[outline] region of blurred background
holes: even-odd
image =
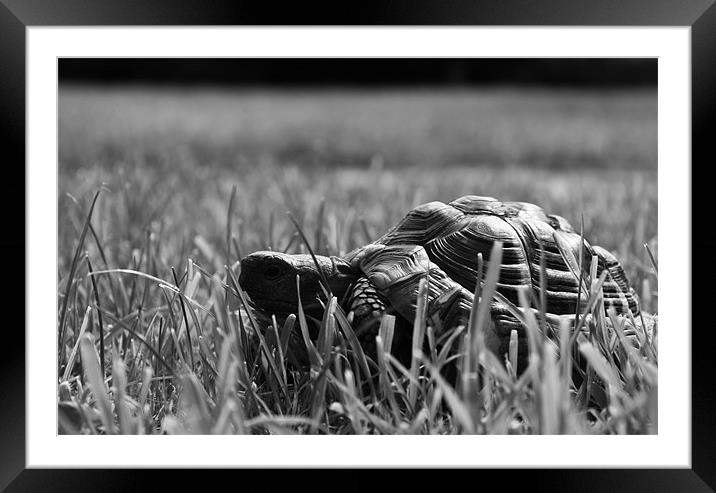
[[[468,193],[531,202],[568,219],[578,229],[583,217],[586,238],[617,253],[638,290],[651,271],[643,243],[657,250],[657,60],[648,59],[293,59],[59,59],[59,276],[66,276],[93,193],[104,186],[91,222],[97,239],[87,243],[92,257],[101,245],[102,263],[112,268],[139,268],[165,279],[170,265],[183,265],[190,256],[210,270],[219,270],[251,251],[270,248],[293,253],[303,248],[285,212],[292,211],[318,252],[338,255],[377,238],[414,206],[432,200],[450,201]]]

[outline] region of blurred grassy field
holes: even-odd
[[[96,269],[135,269],[171,282],[173,266],[181,276],[190,257],[211,273],[221,273],[246,253],[267,248],[296,252],[302,248],[285,213],[290,210],[302,225],[319,253],[341,254],[377,238],[414,206],[431,200],[449,201],[466,194],[490,195],[502,200],[531,201],[579,226],[583,217],[586,238],[618,254],[647,311],[656,312],[655,280],[643,243],[657,253],[657,110],[655,90],[589,92],[507,88],[442,92],[428,90],[352,91],[246,91],[128,87],[114,88],[70,86],[59,88],[58,297],[63,303],[70,267],[93,194],[104,187],[92,216],[93,230],[82,246]],[[148,284],[129,277],[102,277],[98,280],[104,308],[111,306],[119,327],[143,327],[165,357],[181,360],[154,326],[159,312],[169,324],[172,303],[152,291]],[[73,374],[64,366],[78,340],[92,288],[82,260],[67,317],[67,332],[58,366],[60,373]],[[143,377],[131,337],[119,341],[135,399]],[[152,390],[154,426],[171,413],[177,397],[165,388]],[[227,212],[233,186],[237,190],[230,222],[233,241],[227,242]],[[212,291],[199,282],[190,289]],[[218,362],[219,343],[211,347]],[[210,310],[215,310],[217,301],[207,301]]]
[[[266,248],[284,249],[293,232],[284,212],[291,210],[309,231],[314,229],[320,203],[325,198],[325,226],[337,230],[325,238],[332,252],[342,252],[367,242],[363,220],[372,239],[392,225],[414,205],[433,200],[449,201],[465,194],[489,195],[501,199],[533,202],[568,219],[577,227],[583,214],[587,238],[619,254],[637,284],[646,265],[642,243],[655,242],[657,234],[656,99],[655,91],[570,92],[500,89],[440,93],[427,90],[367,92],[250,92],[203,90],[110,89],[71,87],[60,90],[59,129],[60,270],[65,269],[83,218],[66,194],[85,202],[102,182],[109,190],[98,205],[96,224],[116,265],[128,265],[132,250],[144,244],[147,230],[163,237],[164,250],[157,253],[176,264],[188,253],[197,234],[219,249],[225,243],[226,213],[231,187],[237,185],[238,242],[243,252]]]

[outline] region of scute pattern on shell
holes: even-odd
[[[540,262],[544,261],[547,275],[546,284],[547,312],[558,315],[575,313],[578,297],[583,310],[588,300],[584,292],[579,297],[579,279],[565,260],[565,254],[578,259],[580,251],[580,235],[563,217],[547,214],[538,206],[523,202],[501,202],[491,197],[465,196],[448,204],[433,202],[417,207],[408,213],[404,219],[374,243],[385,245],[419,245],[425,248],[429,258],[453,280],[469,291],[474,291],[477,277],[477,253],[482,252],[486,271],[492,246],[497,239],[503,242],[503,253],[497,290],[514,303],[518,303],[518,290],[522,287],[532,288],[538,300],[540,295]],[[606,269],[607,274],[603,287],[605,308],[613,307],[618,313],[638,314],[638,302],[617,259],[603,248],[591,245],[585,240],[582,250],[584,270],[588,271],[593,256],[598,256],[597,276]]]

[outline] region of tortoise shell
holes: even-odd
[[[449,203],[431,202],[414,208],[392,229],[373,243],[350,253],[347,258],[353,268],[363,274],[349,300],[349,309],[355,313],[356,320],[367,322],[380,309],[393,309],[410,323],[415,315],[419,279],[428,275],[428,303],[437,306],[438,320],[448,327],[465,322],[471,308],[478,275],[478,253],[483,255],[483,277],[489,265],[492,248],[497,240],[503,244],[497,291],[516,305],[520,305],[518,291],[528,289],[535,294],[534,300],[540,300],[541,261],[545,266],[546,308],[547,316],[574,316],[579,299],[581,313],[586,307],[588,296],[579,292],[578,261],[582,236],[562,217],[545,213],[539,206],[523,202],[502,202],[490,197],[466,196]],[[584,240],[581,252],[583,256],[582,268],[588,273],[593,257],[597,259],[596,271],[598,276],[606,271],[602,290],[605,310],[613,307],[617,314],[639,314],[638,300],[618,260],[609,252]],[[504,354],[508,346],[511,330],[518,330],[520,347],[526,347],[524,328],[503,303],[493,299],[491,310],[496,337],[491,346],[498,354]],[[366,322],[364,326],[369,340],[374,337]],[[565,258],[572,258],[572,268]]]
[[[503,241],[503,251],[497,290],[513,303],[519,303],[517,291],[526,286],[540,296],[540,262],[543,257],[546,268],[546,309],[551,315],[575,314],[580,281],[565,260],[564,255],[570,253],[577,260],[579,256],[581,235],[563,217],[545,213],[538,205],[522,202],[501,202],[493,198],[469,195],[449,203],[431,202],[414,208],[390,231],[373,243],[379,245],[418,245],[423,247],[429,259],[466,290],[474,293],[477,276],[477,254],[482,253],[485,271],[489,265],[491,249],[495,241]],[[598,258],[597,276],[606,268],[608,272],[603,287],[605,309],[613,307],[619,315],[626,313],[638,314],[638,301],[634,290],[630,287],[622,266],[613,255],[601,247],[593,246],[585,238],[582,250],[585,267],[589,266],[594,255]],[[584,305],[588,301],[581,295],[580,303]]]

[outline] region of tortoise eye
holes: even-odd
[[[268,266],[264,272],[264,278],[270,281],[275,280],[279,278],[281,274],[281,270],[276,264],[272,264]]]

